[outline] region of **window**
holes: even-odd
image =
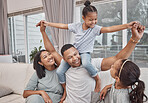
[[[45,16],[44,13],[40,13],[38,14],[29,15],[26,17],[27,21],[26,19],[27,25],[27,36],[28,50],[28,55],[27,55],[30,61],[30,56],[29,56],[32,50],[34,50],[34,47],[39,48],[41,45],[43,50],[44,46],[42,38],[42,33],[41,35],[39,27],[36,27],[36,24],[41,20],[45,20]]]
[[[44,46],[41,33],[40,34],[40,29],[35,26],[40,20],[45,20],[45,16],[44,13],[37,13],[39,14],[27,15],[21,15],[15,16],[8,18],[8,24],[10,39],[11,45],[10,45],[12,56],[13,54],[13,61],[16,62],[26,62],[30,63],[30,56],[29,56],[31,52],[34,48],[34,47],[39,48],[39,46],[42,46],[42,49],[44,49]],[[51,39],[51,36],[50,37]]]
[[[24,24],[23,15],[18,15],[20,16],[15,16],[8,19],[9,28],[9,32],[11,43],[11,52],[13,56],[13,61],[15,62],[19,61],[17,62],[25,62],[25,42],[24,37],[25,39],[24,34]]]
[[[92,0],[92,5],[93,5],[97,8],[98,12],[98,25],[105,27],[114,25],[118,25],[123,23],[127,21],[128,22],[135,21],[140,21],[142,25],[145,25],[146,27],[145,32],[144,30],[144,35],[140,41],[135,48],[135,49],[129,59],[130,59],[140,66],[141,67],[148,67],[148,62],[147,64],[148,58],[148,0],[126,0],[127,2],[127,4],[121,0],[106,0],[108,1],[103,1],[93,2]],[[122,48],[129,40],[131,36],[131,31],[129,28],[126,33],[121,31],[112,33],[107,33],[100,36],[96,37],[94,48],[92,55],[93,58],[102,57],[104,58],[113,56],[117,54]],[[82,8],[81,3],[77,2],[76,3],[76,11],[75,15],[76,20],[78,20],[82,22],[82,10],[84,6]],[[124,14],[122,13],[126,13],[127,14],[127,18]],[[126,39],[122,36],[127,35]],[[123,11],[126,7],[127,11]],[[124,3],[124,7],[123,5]]]
[[[127,5],[128,3],[127,8],[128,8],[127,11],[128,9],[127,14],[127,18],[128,22],[133,21],[138,21],[147,28],[145,29],[144,34],[142,38],[138,44],[137,45],[134,51],[133,52],[131,57],[132,61],[136,62],[139,66],[143,67],[144,65],[144,67],[148,66],[147,62],[148,60],[148,0],[127,0]],[[127,35],[127,40],[129,40],[131,36],[131,30],[128,30]]]
[[[94,58],[101,57],[105,58],[103,57],[109,57],[113,56],[119,52],[117,51],[120,51],[122,47],[122,32],[120,31],[112,33],[107,33],[101,34],[101,35],[96,37],[94,48],[94,50],[92,54],[93,59]],[[95,5],[96,4],[91,4],[93,5],[97,8],[98,12],[98,23],[96,23],[100,26],[106,27],[115,25],[119,25],[122,24],[122,2],[120,1],[115,1],[113,2],[107,2],[99,4],[99,3]],[[83,6],[82,8],[81,6],[81,14],[82,12]],[[81,20],[82,22],[82,19]]]

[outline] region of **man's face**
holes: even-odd
[[[63,59],[64,57],[64,59],[70,66],[75,67],[79,67],[81,65],[81,61],[80,58],[81,60],[79,53],[77,49],[73,47],[70,48],[64,52]]]

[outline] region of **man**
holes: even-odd
[[[62,47],[61,52],[63,56],[63,58],[71,67],[66,73],[66,91],[67,95],[66,102],[69,103],[90,103],[91,97],[91,90],[92,92],[95,88],[95,81],[81,65],[81,58],[78,51],[77,50],[74,46],[70,44],[67,44]],[[98,68],[100,68],[100,70],[105,71],[109,69],[113,63],[119,59],[125,59],[129,57],[134,49],[139,40],[142,38],[145,27],[139,24],[134,24],[132,28],[132,36],[131,38],[125,47],[116,55],[112,57],[106,58],[99,58],[94,60],[94,65]],[[46,34],[46,33],[41,31],[43,36],[45,48],[50,52],[55,53],[57,53],[48,38]],[[38,22],[38,26],[41,26],[41,28],[45,28],[42,21],[39,24]]]

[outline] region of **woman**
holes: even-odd
[[[56,72],[57,67],[59,66],[62,58],[55,50],[50,41],[48,41],[50,48],[49,52],[45,50],[42,50],[37,53],[34,59],[33,66],[36,71],[32,76],[24,91],[23,96],[23,97],[28,99],[26,99],[26,103],[60,103],[64,102],[60,100],[63,94],[63,89],[59,82]],[[45,35],[46,35],[45,31],[45,27],[43,26],[44,25],[40,26],[40,30],[44,36]],[[49,45],[45,45],[45,47],[47,46]],[[46,40],[45,38],[44,40]],[[47,40],[49,40],[48,38]]]

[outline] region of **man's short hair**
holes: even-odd
[[[73,48],[71,47],[76,48],[71,44],[65,44],[61,49],[61,53],[63,57],[64,53],[64,52],[70,48]]]

